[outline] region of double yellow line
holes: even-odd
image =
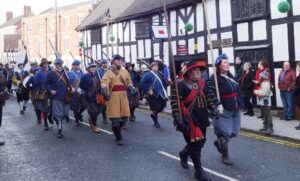
[[[247,137],[253,138],[258,140],[270,142],[278,144],[287,146],[295,148],[300,148],[300,143],[298,143],[288,140],[283,140],[280,138],[276,138],[268,136],[261,135],[256,133],[252,133],[245,131],[241,131],[240,135]]]

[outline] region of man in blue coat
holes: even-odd
[[[74,60],[74,61],[72,64],[72,69],[69,74],[70,81],[72,88],[72,100],[70,105],[70,109],[73,110],[74,115],[75,119],[76,126],[80,126],[80,122],[83,122],[83,118],[82,114],[83,112],[87,107],[83,97],[83,90],[79,87],[81,78],[83,77],[84,73],[80,68],[80,64],[82,63],[78,60]]]
[[[34,77],[34,90],[33,88],[34,95],[34,99],[37,105],[36,108],[39,122],[40,123],[44,122],[44,128],[46,131],[49,130],[48,121],[52,124],[53,124],[51,106],[51,102],[50,98],[46,93],[46,86],[45,82],[47,76],[51,70],[49,68],[49,64],[51,64],[51,61],[49,61],[45,58],[41,58],[41,63],[40,65],[41,69]]]
[[[91,130],[95,133],[99,133],[101,131],[100,130],[97,126],[97,116],[102,112],[104,105],[105,107],[104,103],[102,104],[97,101],[97,96],[100,96],[101,89],[100,84],[100,80],[96,72],[96,68],[97,68],[96,64],[92,63],[90,63],[87,69],[88,71],[81,79],[79,87],[84,91],[84,98],[85,98],[88,105],[87,111],[90,117],[89,122]]]
[[[56,68],[47,74],[45,85],[46,83],[46,87],[47,93],[51,95],[52,99],[52,110],[53,118],[56,122],[58,129],[58,138],[63,138],[62,129],[62,125],[63,119],[69,115],[65,115],[69,110],[70,93],[71,91],[70,84],[67,74],[64,70],[62,66],[63,66],[63,61],[59,58],[57,58],[54,63]]]
[[[98,68],[98,71],[101,78],[101,80],[105,73],[106,73],[108,64],[107,65],[107,60],[103,59],[105,60],[102,60],[100,64],[100,68]],[[107,121],[106,110],[106,106],[104,106],[102,112],[103,123],[105,124],[109,123]]]
[[[151,71],[150,71],[144,75],[140,83],[141,90],[143,91],[145,97],[149,104],[151,112],[151,118],[153,119],[154,125],[156,128],[160,128],[160,125],[158,121],[158,113],[162,112],[166,105],[168,98],[168,96],[165,87],[167,87],[167,83],[165,78],[159,72],[158,62],[152,62],[151,65]]]

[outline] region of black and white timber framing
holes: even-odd
[[[249,61],[256,67],[259,60],[264,59],[269,61],[272,72],[272,81],[276,88],[276,95],[272,99],[272,105],[276,107],[282,107],[280,96],[277,86],[277,79],[283,63],[283,61],[289,60],[295,66],[295,61],[300,60],[300,0],[288,0],[293,8],[287,13],[280,13],[277,8],[278,3],[282,0],[207,0],[208,15],[210,20],[210,26],[213,40],[232,39],[232,45],[223,47],[218,47],[213,50],[215,57],[221,53],[226,53],[229,58],[231,71],[234,72],[234,61],[237,56],[241,57],[243,62]],[[130,16],[130,18],[120,18],[112,23],[112,34],[117,38],[112,47],[109,45],[109,57],[117,53],[125,57],[125,60],[136,64],[136,58],[150,58],[157,57],[163,59],[168,66],[169,58],[169,53],[167,40],[159,39],[155,39],[151,30],[151,25],[165,25],[162,8],[158,11],[153,11],[153,13],[146,12],[137,16]],[[204,60],[208,63],[210,72],[212,68],[206,29],[206,23],[203,12],[201,1],[188,1],[177,6],[168,7],[168,12],[170,23],[174,56],[177,68],[183,60]],[[100,25],[88,26],[79,30],[84,32],[84,40],[85,50],[91,49],[93,58],[100,59],[105,58],[101,52],[106,52],[107,43],[106,40],[106,25]],[[149,36],[137,37],[136,26],[140,25],[140,22],[149,22]],[[187,45],[188,49],[188,54],[183,56],[178,54],[177,49],[177,45]],[[184,27],[185,23],[191,23],[195,28],[190,32],[185,32]],[[91,32],[100,34],[99,41],[95,41],[91,40]],[[242,13],[248,10],[248,14]]]

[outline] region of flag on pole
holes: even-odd
[[[153,33],[155,38],[159,39],[163,39],[168,38],[168,36],[167,27],[165,26],[152,26]]]

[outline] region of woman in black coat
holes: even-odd
[[[239,80],[240,85],[242,93],[242,97],[245,105],[246,111],[244,114],[245,115],[253,116],[254,115],[253,108],[251,101],[250,101],[253,96],[254,82],[253,84],[254,73],[251,69],[251,65],[249,62],[245,62],[243,67],[244,71],[241,76]]]
[[[297,65],[296,69],[297,73],[297,77],[294,91],[294,98],[295,104],[300,110],[300,62],[298,62]],[[299,126],[295,127],[298,130],[300,130],[300,125],[299,123]]]

